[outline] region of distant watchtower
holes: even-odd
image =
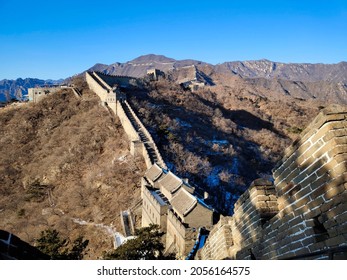
[[[164,73],[158,69],[152,68],[153,69],[148,69],[147,72],[147,76],[151,79],[149,80],[156,81],[157,81],[159,76],[163,76]]]

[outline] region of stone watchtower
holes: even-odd
[[[101,100],[102,105],[110,107],[117,115],[117,101],[121,101],[126,99],[126,95],[120,91],[118,83],[119,78],[116,76],[110,76],[102,73],[92,72],[86,72],[86,80],[91,90],[92,90],[98,95]]]

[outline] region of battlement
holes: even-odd
[[[212,230],[205,246],[200,253],[201,259],[218,259],[222,258],[241,259],[275,259],[298,258],[304,255],[308,258],[327,258],[326,252],[347,245],[347,108],[335,105],[323,110],[293,144],[286,150],[283,158],[273,171],[275,185],[261,180],[254,181],[250,188],[243,194],[235,204],[235,214],[231,217],[223,218]],[[333,255],[335,258],[347,258],[346,252]],[[219,252],[213,248],[220,248]]]
[[[94,73],[104,81],[108,86],[112,88],[117,87],[123,88],[134,87],[139,87],[140,85],[139,81],[137,78],[128,76],[112,75],[106,74],[101,72],[95,71]]]

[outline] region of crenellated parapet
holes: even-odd
[[[292,145],[286,150],[283,158],[273,171],[275,182],[274,187],[269,183],[256,180],[235,204],[235,214],[231,217],[223,218],[212,230],[205,246],[200,253],[202,259],[218,259],[222,258],[241,259],[252,259],[325,258],[329,257],[346,259],[347,231],[347,108],[335,105],[323,110]],[[218,251],[213,248],[223,248]]]
[[[162,168],[166,169],[167,167],[151,135],[136,114],[126,99],[126,95],[119,89],[130,86],[139,86],[136,78],[121,76],[113,76],[98,72],[86,72],[86,80],[89,86],[100,98],[102,105],[111,110],[118,116],[124,129],[130,140],[130,151],[133,156],[142,156],[146,164],[147,168],[149,168],[155,163],[159,164]]]

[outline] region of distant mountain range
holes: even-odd
[[[161,55],[150,54],[141,56],[125,63],[121,63],[117,62],[109,65],[97,63],[86,71],[97,71],[112,75],[118,75],[136,77],[141,77],[145,76],[148,69],[155,68],[164,72],[179,83],[194,80],[201,81],[208,85],[228,84],[230,80],[248,87],[258,87],[273,94],[275,92],[296,97],[305,99],[310,98],[316,98],[341,103],[347,103],[347,62],[342,62],[335,64],[286,63],[274,62],[267,60],[241,61],[227,62],[215,65],[195,60],[188,59],[184,60],[177,60]],[[33,79],[27,78],[28,79],[6,80],[0,81],[0,100],[4,100],[6,91],[10,92],[11,97],[15,97],[17,92],[27,93],[27,88],[42,85],[62,82],[63,80],[58,81]]]
[[[186,60],[177,60],[160,55],[151,54],[142,56],[125,63],[114,63],[110,65],[100,64],[95,65],[88,70],[100,71],[112,75],[124,75],[136,77],[140,77],[145,75],[147,69],[156,68],[165,72],[185,67],[194,65],[198,67],[207,66],[213,68],[214,72],[222,74],[229,74],[238,75],[244,78],[265,78],[269,79],[274,78],[287,80],[312,82],[321,81],[338,82],[347,83],[347,62],[341,62],[337,64],[329,64],[289,63],[274,62],[267,60],[225,62],[221,64],[213,65],[200,61],[188,59]]]
[[[3,79],[5,80],[0,80],[0,101],[2,102],[9,98],[13,98],[21,100],[28,92],[28,88],[29,88],[48,85],[59,84],[63,82],[63,80],[44,80],[33,78],[26,78],[24,79],[20,78],[15,80],[11,80]]]
[[[148,69],[156,68],[166,73],[179,83],[195,80],[203,82],[207,85],[227,85],[233,87],[242,85],[244,89],[254,92],[260,92],[265,96],[272,96],[290,95],[296,98],[307,99],[320,99],[329,102],[347,104],[347,63],[343,62],[332,64],[286,63],[274,62],[267,60],[241,61],[230,62],[214,65],[200,61],[187,59],[188,60],[177,60],[160,55],[151,54],[142,56],[125,63],[115,63],[110,65],[96,64],[87,71],[98,71],[112,75],[123,75],[137,77],[143,77]]]

